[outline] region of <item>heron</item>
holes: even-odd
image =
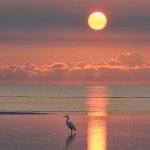
[[[72,131],[73,129],[76,133],[76,128],[73,124],[73,123],[69,121],[69,116],[63,116],[66,117],[66,124],[71,131],[71,137],[72,135]]]

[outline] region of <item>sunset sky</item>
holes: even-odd
[[[138,0],[134,1],[128,0],[124,1],[118,0],[101,0],[97,1],[87,0],[23,0],[2,0],[0,3],[0,83],[3,84],[91,84],[114,85],[118,84],[137,85],[145,85],[150,84],[150,31],[149,29],[150,25],[150,0]],[[107,16],[108,22],[106,28],[100,31],[95,31],[89,28],[87,21],[89,15],[96,10],[102,12]]]

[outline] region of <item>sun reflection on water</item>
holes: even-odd
[[[107,135],[106,126],[105,117],[107,114],[107,107],[108,103],[107,99],[100,99],[89,98],[87,102],[89,114],[88,112],[88,137],[87,135],[88,150],[106,150],[106,145]],[[95,91],[95,89],[93,92],[93,88],[89,88],[89,93],[91,98],[92,97]],[[103,93],[103,97],[106,97],[106,93],[104,91]],[[98,90],[100,90],[99,88]]]
[[[89,125],[88,132],[88,150],[106,150],[106,130],[105,123],[103,122],[99,123],[101,122],[97,122],[91,121],[93,122]]]

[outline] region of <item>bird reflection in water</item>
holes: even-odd
[[[74,140],[76,136],[76,133],[72,134],[71,136],[67,136],[69,137],[66,139],[66,150],[69,150],[69,147]]]

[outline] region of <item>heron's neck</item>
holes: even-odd
[[[69,120],[69,118],[66,118],[66,122],[70,121]]]

